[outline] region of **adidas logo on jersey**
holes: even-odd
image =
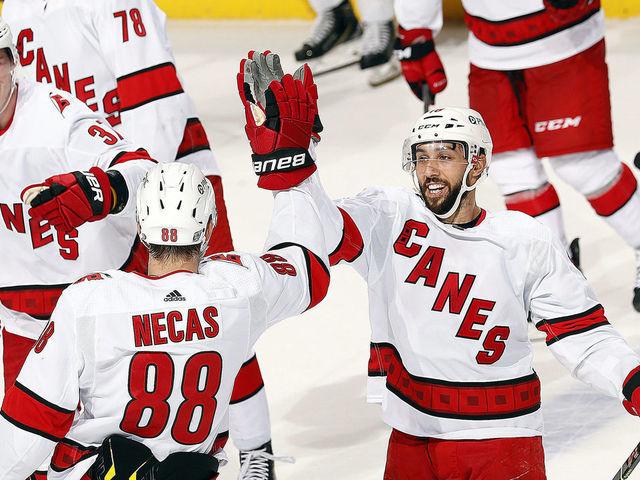
[[[187,299],[181,295],[176,289],[165,296],[164,300],[165,302],[180,301],[184,301]]]

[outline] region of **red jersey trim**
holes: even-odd
[[[53,441],[60,441],[70,429],[76,410],[68,410],[49,402],[16,381],[5,396],[0,414],[9,422],[20,428]]]
[[[218,434],[215,439],[214,442],[213,446],[210,452],[210,455],[213,455],[224,448],[229,438],[229,431],[225,431]]]
[[[579,7],[558,11],[552,14],[549,10],[544,9],[521,16],[498,21],[494,21],[465,13],[465,21],[469,29],[477,39],[486,44],[493,46],[511,46],[520,45],[536,41],[555,34],[584,22],[600,11],[600,1],[597,0],[585,9]]]
[[[383,355],[384,349],[390,344],[382,343],[376,343],[370,342],[370,354],[368,364],[368,377],[383,377],[387,375],[388,367],[388,361],[390,357]]]
[[[7,308],[27,314],[39,320],[48,320],[52,313],[62,292],[69,284],[58,284],[54,285],[25,285],[6,287],[0,288],[0,300]]]
[[[154,162],[152,163],[157,163],[157,161],[151,158],[146,149],[140,148],[133,152],[121,152],[115,156],[111,163],[110,163],[109,167],[120,164],[135,160],[146,160]]]
[[[536,328],[547,335],[545,344],[550,345],[569,336],[583,333],[603,325],[610,324],[604,314],[604,308],[598,304],[584,312],[568,316],[541,321],[536,324]]]
[[[178,78],[175,66],[170,61],[162,64],[157,65],[128,74],[117,79],[117,89],[121,104],[120,112],[123,112],[137,108],[151,102],[164,98],[183,93],[184,91]]]
[[[264,382],[256,355],[255,355],[243,364],[236,377],[230,401],[230,404],[240,403],[256,395],[264,386]]]
[[[621,165],[621,174],[615,183],[605,192],[595,197],[588,198],[589,202],[598,215],[607,217],[613,215],[627,204],[633,196],[637,189],[637,181],[631,169],[623,162]]]
[[[176,156],[176,161],[190,154],[204,150],[210,150],[210,145],[204,127],[198,118],[189,118],[186,124],[184,134]]]
[[[385,344],[382,348],[383,360],[388,366],[387,389],[406,403],[423,413],[437,417],[468,420],[490,420],[511,418],[528,414],[540,409],[540,382],[535,372],[526,376],[502,381],[484,382],[455,382],[416,376],[407,371],[398,352],[392,344]]]
[[[518,211],[536,217],[548,212],[560,206],[559,198],[555,189],[549,182],[545,187],[534,192],[529,191],[512,194],[506,197],[505,201],[507,209]]]
[[[329,254],[329,262],[331,267],[344,260],[349,263],[355,261],[362,253],[364,249],[364,242],[361,234],[355,222],[349,214],[343,208],[337,207],[343,219],[343,230],[341,240],[333,252]]]

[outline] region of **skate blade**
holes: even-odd
[[[307,62],[315,78],[321,76],[359,64],[360,54],[360,41],[356,39],[338,45],[333,49],[321,57],[310,60]]]
[[[382,65],[372,68],[368,80],[369,85],[373,87],[377,87],[389,82],[397,78],[401,75],[401,69],[399,61],[395,57],[391,57],[390,61]]]

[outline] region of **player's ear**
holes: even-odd
[[[486,158],[485,154],[481,154],[475,159],[469,177],[471,186],[479,180],[486,168]]]
[[[214,227],[214,225],[210,217],[206,228],[205,237],[208,243],[213,233]]]

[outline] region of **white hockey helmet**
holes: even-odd
[[[442,214],[435,214],[440,218],[446,218],[453,214],[457,209],[464,193],[472,190],[487,176],[492,156],[492,139],[481,115],[474,110],[460,107],[435,108],[421,116],[404,142],[402,156],[402,168],[411,174],[415,173],[416,153],[417,146],[425,143],[444,142],[453,142],[462,144],[468,164],[463,177],[462,186],[455,203],[449,211]],[[478,156],[484,154],[486,159],[486,166],[481,177],[472,185],[468,185],[468,174]]]
[[[18,64],[19,61],[16,47],[11,30],[9,26],[3,18],[0,18],[0,49],[9,49],[11,54],[12,58],[14,64]]]
[[[146,245],[153,244],[158,245],[181,246],[200,244],[206,245],[206,228],[210,218],[215,227],[217,216],[212,185],[197,166],[178,162],[156,164],[144,177],[137,190],[137,216],[141,239]]]

